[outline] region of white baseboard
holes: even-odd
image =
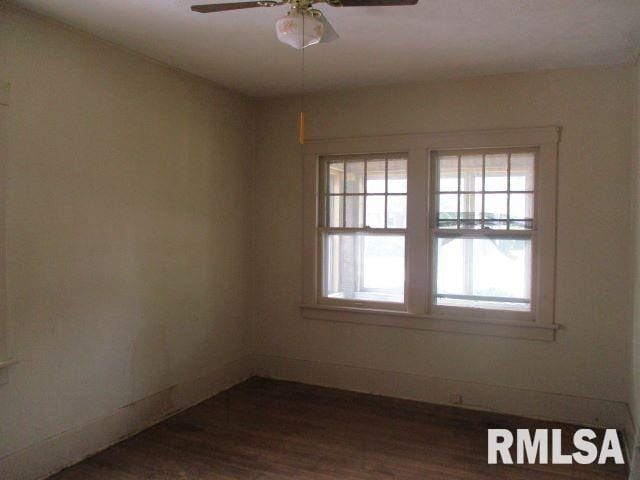
[[[451,405],[452,395],[462,395],[462,403],[455,406],[521,416],[530,418],[556,421],[580,425],[621,429],[627,441],[634,430],[627,403],[494,385],[484,384],[391,371],[386,371],[329,363],[266,355],[257,355],[254,362],[256,375],[311,384],[445,405]]]
[[[283,357],[262,355],[244,357],[217,369],[208,375],[179,384],[123,407],[112,413],[80,427],[43,440],[0,459],[0,480],[34,480],[41,479],[96,453],[232,386],[255,374],[260,376],[439,404],[451,404],[452,395],[462,395],[462,403],[456,406],[568,423],[620,429],[624,432],[627,445],[631,451],[634,428],[627,405],[620,402],[448,379]]]
[[[44,478],[147,428],[240,382],[252,375],[252,358],[247,356],[222,366],[205,376],[175,385],[148,397],[122,407],[111,413],[82,426],[45,439],[0,459],[0,479],[13,480],[32,480]]]

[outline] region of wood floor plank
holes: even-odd
[[[617,465],[532,465],[520,466],[488,465],[486,458],[487,428],[562,428],[564,445],[569,445],[574,431],[579,427],[492,413],[475,411],[259,378],[253,378],[53,476],[49,480],[267,480],[284,479],[333,480],[339,479],[360,480],[502,480],[622,480],[626,478],[626,467]]]

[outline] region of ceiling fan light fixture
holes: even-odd
[[[301,49],[319,43],[322,39],[324,32],[324,24],[313,15],[311,13],[292,10],[289,14],[277,20],[276,25],[276,31],[278,39],[282,42],[296,49]]]

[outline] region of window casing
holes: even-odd
[[[553,340],[558,326],[554,324],[556,171],[559,127],[477,132],[460,132],[309,141],[305,146],[304,173],[304,288],[302,310],[305,318],[544,340]],[[395,238],[395,246],[380,247],[379,251],[396,251],[383,261],[367,262],[367,240]],[[399,170],[388,167],[406,162],[406,188],[390,187],[389,172],[396,181]],[[351,278],[348,292],[335,275],[341,264],[350,266]],[[389,216],[390,199],[397,202],[406,207],[406,218],[396,212],[393,221]],[[330,244],[342,235],[348,238],[346,250]],[[384,180],[376,185],[368,182],[364,170]],[[379,272],[366,278],[377,263]],[[372,205],[378,216],[366,211]],[[404,272],[404,284],[396,279]]]

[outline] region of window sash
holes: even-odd
[[[536,318],[537,300],[537,282],[538,278],[537,249],[538,245],[536,231],[530,230],[465,230],[443,229],[432,229],[430,237],[430,286],[426,292],[428,299],[428,311],[457,316],[479,316],[483,317],[490,316],[497,318],[511,318],[524,321],[531,321]],[[530,306],[529,310],[511,309],[508,301],[502,308],[491,308],[487,307],[444,305],[436,303],[438,295],[437,288],[437,244],[438,238],[483,239],[496,239],[500,240],[517,239],[531,240],[530,288]],[[485,301],[488,297],[482,297]]]
[[[388,215],[389,197],[403,197],[408,199],[408,174],[407,178],[407,187],[405,192],[389,192],[389,161],[396,160],[404,160],[408,163],[408,153],[393,152],[395,153],[380,153],[357,155],[339,155],[327,156],[320,159],[320,171],[319,180],[321,199],[319,203],[319,212],[320,226],[327,228],[358,228],[379,230],[384,229],[395,229],[387,226],[389,220]],[[368,199],[373,196],[384,196],[384,227],[373,227],[367,226],[367,211]],[[384,191],[369,192],[368,187],[368,164],[374,161],[385,161],[384,176]],[[347,217],[347,197],[363,197],[363,209],[362,213],[363,227],[346,227]],[[347,192],[347,163],[363,162],[363,190],[359,192]],[[340,192],[331,192],[328,186],[330,166],[337,164],[342,164],[342,187]],[[329,204],[332,197],[343,199],[341,207],[341,227],[331,226],[329,218],[330,210]]]
[[[531,227],[523,230],[535,230],[537,218],[537,186],[539,174],[538,160],[539,148],[509,147],[508,148],[446,149],[432,151],[429,157],[430,173],[432,180],[429,185],[430,210],[429,215],[431,229],[438,228],[441,221],[447,220],[439,217],[440,212],[439,203],[442,195],[456,195],[457,208],[455,221],[456,226],[448,230],[461,230],[461,226],[465,223],[477,223],[483,231],[487,222],[505,225],[505,230],[512,230],[512,222],[531,222]],[[533,155],[533,163],[534,185],[533,189],[511,189],[512,155],[527,153]],[[507,156],[506,180],[508,189],[496,190],[487,189],[486,180],[486,157],[499,154]],[[481,189],[471,190],[462,188],[462,156],[482,156]],[[439,183],[440,176],[439,169],[439,157],[457,157],[457,188],[453,190],[441,190]],[[486,201],[487,195],[506,195],[506,215],[504,219],[496,219],[486,218]],[[511,205],[512,195],[531,195],[532,209],[531,218],[517,218],[511,216]],[[461,195],[480,196],[481,201],[479,218],[462,218]],[[452,224],[455,219],[451,219]]]
[[[407,307],[408,289],[407,270],[408,262],[406,229],[384,229],[362,228],[337,228],[319,227],[317,236],[318,242],[318,250],[317,260],[319,276],[318,289],[318,298],[321,303],[348,306],[365,306],[371,308],[378,308],[390,310],[399,310],[406,311]],[[329,234],[351,233],[354,234],[361,233],[369,235],[390,236],[402,236],[404,240],[404,277],[403,302],[387,302],[379,300],[369,300],[349,298],[341,298],[331,297],[327,294],[328,288],[328,272],[326,268],[327,241]],[[357,291],[367,291],[359,286]]]

